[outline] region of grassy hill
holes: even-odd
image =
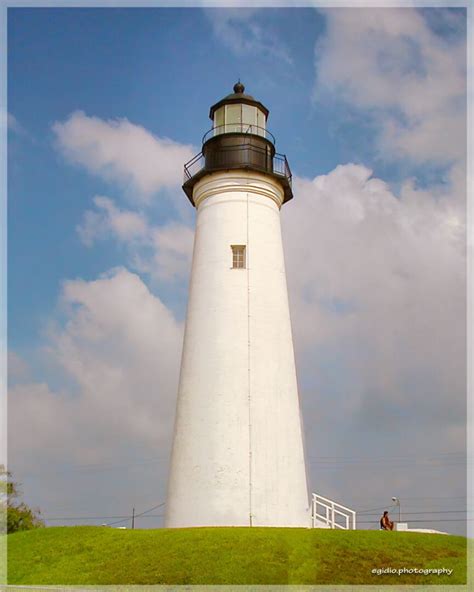
[[[371,531],[338,531],[318,529],[276,528],[208,528],[141,530],[120,530],[102,527],[82,526],[78,527],[50,527],[8,535],[8,584],[45,584],[271,584],[463,584],[466,580],[466,539],[462,537],[414,533]],[[376,575],[371,573],[374,568],[445,568],[454,570],[451,575]]]

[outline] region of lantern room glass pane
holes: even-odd
[[[258,109],[256,109],[257,113],[257,117],[258,135],[265,136],[265,114],[261,111]]]
[[[224,133],[225,129],[224,127],[225,121],[225,106],[223,106],[215,111],[214,116],[214,129],[215,127],[214,135]]]
[[[242,114],[243,132],[246,133],[253,133],[253,134],[257,133],[256,129],[257,123],[257,108],[246,104],[242,104]]]
[[[241,132],[242,111],[241,110],[242,104],[231,104],[226,106],[226,119],[225,123],[226,125],[225,130],[227,133],[234,132]]]

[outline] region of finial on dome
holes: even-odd
[[[240,78],[237,83],[233,86],[234,93],[238,93],[240,94],[244,93],[245,89],[244,85],[240,82]]]

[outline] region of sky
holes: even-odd
[[[294,199],[282,208],[281,217],[310,490],[358,510],[360,527],[375,528],[382,509],[390,509],[392,495],[401,499],[402,513],[411,525],[461,533],[466,531],[466,16],[464,8],[155,8],[9,8],[8,14],[8,258],[9,466],[30,504],[39,507],[48,524],[97,524],[113,522],[164,503],[192,252],[195,212],[181,189],[183,164],[200,151],[202,135],[210,128],[209,107],[231,91],[238,78],[270,111],[268,127],[277,139],[277,151],[286,154],[292,170]],[[136,520],[137,527],[162,527],[163,506]]]

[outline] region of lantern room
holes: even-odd
[[[251,95],[245,94],[245,87],[240,81],[233,86],[234,93],[230,94],[211,107],[210,112],[210,118],[213,122],[213,135],[225,133],[248,133],[258,135],[265,137],[266,121],[269,113],[267,108],[263,104],[256,100]]]
[[[210,108],[209,116],[214,126],[204,134],[202,141],[202,151],[185,164],[183,189],[194,206],[193,189],[197,181],[206,175],[214,172],[240,169],[260,172],[276,178],[284,189],[284,203],[293,198],[291,186],[291,172],[285,156],[276,152],[274,136],[267,130],[268,109],[251,95],[246,94],[244,85],[239,81],[233,87],[234,92],[224,97]]]

